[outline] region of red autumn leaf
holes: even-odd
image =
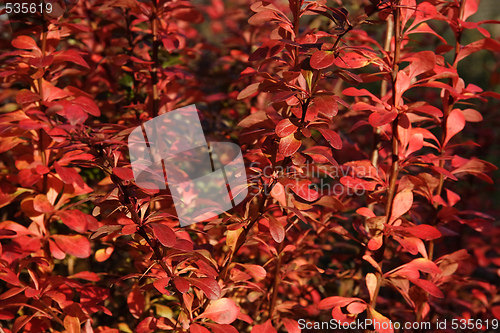
[[[77,51],[73,49],[67,49],[69,50],[62,51],[55,54],[54,57],[55,60],[67,61],[75,63],[88,69],[90,69],[90,68],[87,63]]]
[[[285,217],[281,217],[275,218],[274,216],[270,215],[268,216],[269,226],[269,227],[271,235],[276,242],[279,243],[283,242],[283,241],[285,237],[285,230],[282,223],[280,222],[284,219],[286,222],[286,215]]]
[[[318,112],[325,115],[326,116],[330,119],[338,113],[338,108],[337,99],[332,95],[318,95],[313,98],[312,106],[309,107],[313,107],[317,108]]]
[[[168,277],[164,277],[166,278],[160,278],[156,280],[153,284],[154,286],[160,293],[169,295],[170,293],[167,289],[167,288],[170,284],[170,278]],[[189,289],[189,285],[188,283],[188,287]]]
[[[95,256],[97,262],[103,262],[107,260],[111,255],[114,251],[114,248],[112,247],[108,247],[106,248],[100,249],[96,251]]]
[[[410,281],[424,290],[433,296],[439,298],[443,298],[444,296],[440,289],[433,283],[430,281],[422,279],[410,279]]]
[[[450,113],[447,118],[446,125],[446,137],[443,143],[443,147],[447,146],[446,145],[452,137],[461,131],[465,126],[466,121],[465,120],[464,114],[458,109],[453,109]]]
[[[390,123],[395,120],[397,116],[397,112],[393,112],[379,111],[381,112],[376,112],[372,113],[369,117],[369,123],[374,127],[379,127],[387,124]]]
[[[358,314],[363,312],[367,308],[367,304],[366,303],[356,302],[351,302],[346,308],[347,312],[351,313],[352,314]]]
[[[66,315],[63,321],[64,325],[64,327],[68,333],[81,333],[80,330],[80,322],[79,318],[74,316]]]
[[[328,309],[338,307],[344,307],[353,302],[365,302],[361,299],[357,298],[353,298],[338,296],[331,296],[321,300],[317,307],[320,309]]]
[[[495,318],[499,319],[500,321],[500,305],[496,305],[498,306],[493,306],[491,310],[491,311]]]
[[[404,71],[400,70],[397,74],[396,83],[396,89],[395,100],[396,105],[399,105],[403,103],[399,100],[401,100],[402,96],[406,90],[410,87],[411,81],[411,77],[407,75]]]
[[[100,279],[99,277],[96,273],[87,271],[84,271],[77,273],[68,277],[69,278],[75,279],[79,279],[96,282],[101,280]]]
[[[201,277],[203,278],[184,278],[189,281],[190,284],[195,286],[203,291],[204,293],[209,299],[214,300],[219,299],[221,296],[221,289],[219,285],[215,279]]]
[[[411,208],[413,201],[413,194],[411,190],[406,189],[396,194],[393,200],[393,203],[391,215],[389,222],[390,223],[394,222],[396,219],[404,214]]]
[[[12,41],[12,45],[16,48],[23,49],[38,49],[38,47],[34,39],[28,36],[24,35],[21,35],[17,37]]]
[[[252,328],[251,333],[277,333],[276,329],[272,326],[272,322],[269,318],[264,324],[256,325]]]
[[[472,109],[468,108],[470,109],[465,109],[460,111],[464,114],[464,119],[468,122],[479,122],[483,120],[481,113],[476,110]]]
[[[58,162],[54,162],[54,166],[56,171],[61,178],[61,179],[64,183],[71,184],[75,183],[78,187],[83,188],[85,185],[82,178],[74,168],[60,166]]]
[[[96,230],[98,227],[98,221],[92,216],[84,213],[78,210],[65,210],[61,211],[57,211],[57,215],[61,218],[62,222],[70,228],[80,233],[84,233],[87,229],[92,230]]]
[[[71,125],[74,126],[78,124],[82,124],[87,120],[88,116],[88,115],[79,105],[73,104],[64,109],[64,115],[68,120]]]
[[[338,133],[334,131],[327,129],[322,128],[318,128],[318,130],[333,148],[338,149],[342,149],[342,140]]]
[[[0,279],[15,286],[19,286],[21,285],[18,277],[13,271],[6,267],[0,267]]]
[[[292,319],[284,318],[283,317],[282,322],[288,332],[289,333],[301,333],[301,331],[299,323]]]
[[[357,213],[362,216],[371,218],[376,216],[374,212],[368,208],[364,207],[357,209],[356,212]]]
[[[230,325],[226,324],[221,324],[206,322],[204,322],[204,325],[208,326],[211,330],[214,333],[239,333],[237,329]]]
[[[219,324],[230,324],[235,321],[240,311],[240,309],[232,299],[226,298],[221,298],[211,303],[203,313],[198,317],[203,318],[207,318],[212,320]]]
[[[200,23],[204,20],[203,16],[197,9],[193,7],[188,7],[190,8],[179,8],[173,11],[173,16],[178,19],[181,20],[188,22],[195,23]]]
[[[40,100],[40,95],[37,94],[27,89],[21,89],[16,96],[16,102],[19,104],[24,104],[36,102]]]
[[[66,257],[66,253],[53,241],[49,239],[49,248],[51,253],[54,258],[61,260],[65,258]]]
[[[74,256],[78,258],[85,258],[89,257],[91,253],[90,244],[89,240],[85,237],[81,235],[74,235],[70,236],[64,235],[54,235],[50,237],[52,237],[59,248],[66,253]]]
[[[434,227],[429,225],[421,224],[421,225],[409,227],[406,227],[404,230],[419,238],[426,240],[430,240],[440,238],[441,234],[438,229]]]
[[[266,277],[267,275],[265,268],[259,265],[251,264],[241,264],[248,272],[251,275],[256,279],[262,279]]]
[[[157,223],[151,223],[149,224],[153,230],[155,236],[160,242],[160,243],[166,247],[172,247],[175,245],[177,237],[176,236],[174,231],[168,226],[163,224]]]
[[[369,311],[373,321],[373,324],[372,324],[375,328],[377,333],[394,333],[393,325],[389,319],[381,314],[371,307],[369,307]]]
[[[257,92],[260,84],[261,83],[257,82],[250,85],[245,88],[238,94],[237,99],[240,100],[244,99],[251,96],[252,95]],[[242,126],[241,124],[240,126]]]
[[[178,291],[182,293],[186,293],[189,290],[190,286],[189,281],[182,277],[175,277],[173,281],[174,285],[178,290]]]
[[[313,201],[317,200],[319,196],[318,192],[308,187],[313,183],[310,181],[305,179],[299,180],[289,179],[283,178],[279,180],[285,188],[289,188],[296,194],[303,199],[307,201]]]
[[[361,68],[366,66],[370,64],[370,60],[367,56],[360,54],[356,52],[347,52],[340,57],[336,59],[334,63],[337,67],[344,68],[352,69]]]
[[[335,61],[335,56],[333,52],[334,51],[325,51],[319,50],[314,53],[313,54],[310,59],[310,64],[312,68],[317,69],[323,69],[328,67],[332,65]]]
[[[139,319],[142,314],[143,314],[145,306],[145,299],[143,293],[139,288],[135,287],[134,287],[130,293],[129,293],[127,298],[127,302],[129,309],[130,312],[134,318]]]
[[[259,25],[278,19],[278,18],[277,14],[273,11],[269,10],[265,10],[257,13],[252,16],[248,19],[248,23],[251,25]]]
[[[370,298],[372,301],[375,294],[376,288],[378,283],[376,275],[373,273],[368,273],[366,276],[365,281],[366,279],[366,285],[369,292]]]
[[[124,180],[129,181],[134,179],[134,175],[132,169],[128,168],[120,167],[114,167],[113,169],[113,173],[121,179]]]
[[[279,153],[280,153],[287,157],[293,155],[300,148],[302,143],[301,140],[297,140],[295,137],[295,133],[293,133],[283,138],[282,137],[279,143]]]
[[[276,125],[276,129],[275,130],[277,135],[282,138],[286,137],[294,133],[295,133],[298,128],[297,126],[292,123],[289,119],[283,119]]]
[[[210,331],[206,328],[202,326],[195,323],[192,323],[189,328],[189,332],[192,333],[210,333]]]
[[[34,199],[33,202],[33,206],[35,210],[41,213],[48,213],[53,211],[54,209],[53,205],[49,202],[46,195],[42,194],[37,194]]]
[[[85,96],[80,96],[71,101],[71,102],[79,106],[86,112],[89,114],[97,117],[100,116],[100,111],[98,107],[93,100]]]

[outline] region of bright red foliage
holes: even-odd
[[[493,75],[487,91],[469,81],[467,64],[483,50],[500,53],[500,43],[482,25],[493,21],[472,22],[470,17],[478,10],[479,0],[415,0],[289,1],[82,0],[67,12],[14,34],[2,33],[0,79],[0,330],[6,333],[27,332],[120,332],[263,333],[304,331],[301,322],[372,320],[377,323],[472,319],[491,323],[500,319],[500,235],[492,174],[497,168],[486,160],[500,138],[487,122],[497,123],[498,77]],[[180,228],[170,191],[141,189],[135,184],[126,144],[132,129],[157,116],[196,102],[207,137],[240,144],[249,174],[249,195],[237,208],[208,221]],[[8,22],[0,20],[0,29],[8,32]],[[394,332],[391,327],[376,332]]]

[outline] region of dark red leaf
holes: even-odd
[[[219,285],[215,279],[207,278],[202,278],[204,277],[200,278],[186,278],[191,284],[202,290],[209,299],[214,300],[219,299],[221,296],[221,289]]]
[[[189,281],[182,277],[175,277],[173,281],[175,287],[182,293],[186,293],[189,289],[190,286]]]
[[[329,129],[319,128],[318,129],[318,130],[333,148],[338,149],[342,149],[342,140],[338,133]]]
[[[417,237],[425,240],[429,240],[436,239],[441,237],[441,233],[434,227],[429,225],[421,224],[421,225],[409,227],[406,227],[405,230],[411,234]]]
[[[292,123],[289,119],[282,119],[276,126],[276,130],[275,128],[276,133],[279,137],[283,138],[292,134],[295,133],[298,128],[297,126]]]
[[[90,68],[87,63],[77,51],[72,49],[67,49],[69,50],[62,51],[56,54],[55,53],[54,59],[65,61],[73,62],[74,63],[84,67],[88,69],[90,69]]]
[[[175,244],[177,239],[174,231],[168,226],[163,224],[157,223],[151,223],[149,224],[153,230],[155,236],[160,242],[160,243],[166,247],[173,247]]]
[[[283,138],[282,137],[279,143],[279,153],[283,154],[285,156],[291,156],[300,148],[302,143],[301,140],[297,140],[295,137],[295,133],[293,133]]]
[[[58,162],[54,162],[54,166],[56,171],[61,178],[61,179],[64,183],[71,184],[75,183],[78,187],[83,188],[85,185],[82,178],[74,168],[64,167],[60,166]]]

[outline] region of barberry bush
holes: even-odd
[[[368,320],[374,325],[348,329],[352,332],[418,332],[395,323],[432,323],[424,331],[493,331],[500,326],[500,265],[499,192],[495,185],[498,141],[499,91],[498,66],[500,43],[486,28],[497,21],[477,21],[470,17],[478,10],[479,0],[385,0],[285,1],[83,0],[77,2],[51,1],[57,11],[17,25],[7,19],[7,2],[2,10],[0,50],[0,332],[83,332],[110,333],[127,332],[256,333],[326,331],[352,323]],[[170,190],[142,189],[135,183],[126,139],[136,127],[157,116],[195,103],[207,138],[237,143],[242,148],[248,180],[248,196],[233,209],[210,220],[180,227]]]

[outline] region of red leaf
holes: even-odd
[[[17,37],[12,41],[12,45],[16,48],[23,49],[39,49],[34,39],[28,36],[24,35],[21,35]]]
[[[54,235],[50,237],[52,237],[57,245],[61,248],[61,250],[68,254],[72,255],[78,258],[86,258],[90,256],[91,252],[90,244],[89,240],[85,237],[81,235],[74,235],[70,236],[64,235]]]
[[[138,289],[140,288],[134,287],[127,297],[127,302],[129,309],[130,312],[134,318],[139,319],[142,314],[143,314],[145,305],[145,299],[142,291]]]
[[[481,113],[476,110],[472,109],[465,109],[461,111],[463,113],[464,117],[464,119],[468,122],[479,122],[483,120]]]
[[[397,74],[396,83],[396,89],[395,100],[396,105],[401,105],[400,101],[404,92],[410,87],[411,81],[411,77],[407,75],[404,71],[400,70]]]
[[[113,169],[113,173],[121,179],[127,181],[133,180],[134,179],[134,175],[132,169],[128,168],[120,167],[114,167]]]
[[[405,189],[398,193],[397,193],[393,200],[393,204],[391,216],[388,223],[391,223],[404,214],[411,208],[413,201],[413,194],[411,190]]]
[[[370,307],[369,306],[369,311],[373,321],[373,324],[372,324],[375,328],[377,333],[394,333],[393,325],[389,319],[378,312],[374,309]]]
[[[295,137],[295,133],[293,133],[281,139],[279,143],[279,153],[280,153],[287,157],[292,155],[300,148],[302,143],[301,140],[297,140]]]
[[[219,324],[207,322],[203,323],[210,328],[213,333],[240,333],[233,326],[225,324]]]
[[[221,298],[211,303],[203,313],[198,317],[203,318],[207,318],[212,320],[219,324],[230,324],[237,319],[238,313],[240,312],[240,308],[236,305],[234,301],[228,298]]]
[[[168,226],[163,224],[157,223],[151,223],[149,224],[153,230],[155,236],[160,242],[160,243],[166,247],[173,247],[175,244],[177,239],[174,231]]]
[[[189,328],[189,332],[192,333],[210,333],[210,331],[206,328],[202,326],[195,323],[192,323]]]
[[[334,131],[328,129],[318,128],[319,131],[332,147],[336,149],[342,149],[342,140],[339,135],[339,134]]]
[[[410,281],[424,290],[433,296],[439,298],[443,298],[444,296],[440,289],[433,283],[431,281],[420,279],[410,279]]]
[[[367,304],[366,303],[356,302],[351,302],[346,308],[347,311],[352,314],[358,314],[363,312],[367,308]]]
[[[269,227],[271,235],[276,242],[279,243],[283,242],[283,241],[285,237],[285,230],[282,223],[280,222],[284,219],[286,222],[286,216],[282,217],[275,218],[274,216],[270,215],[269,216],[268,220],[269,222]]]
[[[351,303],[356,301],[359,302],[365,302],[361,299],[357,298],[351,298],[339,296],[331,296],[321,300],[317,307],[320,309],[328,309],[336,307],[344,307]]]
[[[275,130],[277,135],[281,138],[286,137],[296,132],[296,131],[298,127],[292,123],[289,119],[283,119],[276,125],[276,129]]]
[[[64,210],[57,213],[61,219],[63,223],[72,229],[80,233],[84,233],[87,229],[92,230],[96,230],[98,227],[98,222],[93,216],[84,213],[78,210]]]
[[[237,99],[239,100],[244,99],[251,96],[252,95],[257,92],[260,84],[261,83],[257,82],[250,85],[245,88],[238,94]],[[241,124],[240,126],[242,126]]]
[[[265,323],[260,325],[256,325],[252,328],[251,333],[277,333],[276,329],[272,326],[272,322],[270,319],[265,322]]]
[[[318,112],[323,114],[329,118],[330,119],[338,113],[338,106],[337,101],[335,97],[331,95],[320,95],[313,98],[313,100],[312,107],[316,107],[318,110]]]
[[[372,113],[369,117],[369,123],[374,127],[379,127],[392,122],[397,116],[397,112],[388,112],[382,111],[380,112],[376,112]]]
[[[209,299],[214,300],[219,299],[221,296],[221,290],[219,285],[215,279],[207,278],[202,278],[184,278],[187,280],[193,285],[202,290]]]
[[[332,65],[335,61],[335,56],[333,52],[334,51],[323,51],[319,50],[314,53],[313,54],[310,59],[310,64],[312,68],[317,69],[321,69],[326,68]]]
[[[412,234],[412,235],[425,240],[429,240],[436,239],[441,237],[441,232],[440,234],[439,230],[434,227],[429,225],[422,224],[417,226],[407,227],[404,230]]]
[[[61,178],[62,181],[67,184],[71,184],[76,183],[77,187],[83,188],[85,185],[82,178],[74,168],[69,168],[60,166],[58,162],[54,162],[54,166],[56,171]]]
[[[305,179],[298,181],[299,180],[281,178],[280,181],[285,188],[289,188],[301,198],[307,201],[314,201],[318,199],[319,195],[315,190],[309,188],[309,186],[312,182]]]
[[[55,53],[54,59],[65,61],[73,62],[74,63],[82,66],[88,69],[90,69],[90,68],[86,62],[76,50],[70,49],[68,50],[62,51],[56,54]]]
[[[49,248],[51,253],[54,258],[61,260],[65,258],[66,254],[64,251],[62,251],[60,247],[56,245],[55,241],[49,240]]]
[[[266,269],[259,265],[249,264],[241,264],[249,273],[251,275],[256,279],[262,279],[266,277],[267,275]]]
[[[495,318],[499,319],[500,321],[500,305],[496,306],[493,306],[491,309],[491,311]]]
[[[364,207],[357,209],[356,212],[357,213],[362,216],[371,218],[376,216],[374,212],[368,208]]]
[[[45,194],[39,194],[37,195],[36,195],[33,201],[33,206],[35,210],[41,213],[48,213],[53,211],[54,209],[53,205],[49,202]]]
[[[356,52],[349,52],[344,54],[340,57],[336,59],[334,63],[337,67],[354,69],[364,67],[370,64],[370,59],[365,56],[360,54]]]
[[[22,89],[24,90],[19,91],[17,95],[16,96],[16,102],[19,104],[24,104],[31,103],[41,100],[40,95],[37,94],[27,89]]]
[[[375,294],[375,293],[378,281],[376,275],[373,273],[368,273],[366,276],[365,281],[366,279],[366,285],[369,292],[370,298],[372,301]]]
[[[294,320],[286,318],[284,318],[283,317],[282,322],[288,332],[289,333],[301,333],[301,330],[298,322]]]
[[[461,131],[465,126],[465,118],[463,113],[458,109],[453,109],[450,113],[447,118],[446,125],[446,137],[443,143],[443,147],[447,146],[446,145],[452,137]]]
[[[100,116],[100,111],[97,105],[89,98],[84,96],[80,96],[71,101],[71,102],[81,107],[87,113],[97,117]]]
[[[173,281],[174,285],[179,291],[179,292],[184,293],[188,291],[190,286],[189,281],[182,277],[175,277]]]
[[[264,11],[258,12],[248,19],[248,23],[251,25],[259,25],[278,19],[278,17],[276,13],[270,10],[266,10]]]
[[[161,278],[156,280],[153,284],[154,286],[160,293],[169,295],[170,293],[167,289],[167,288],[170,284],[170,278],[166,277],[167,278]],[[188,287],[189,289],[189,284]]]

